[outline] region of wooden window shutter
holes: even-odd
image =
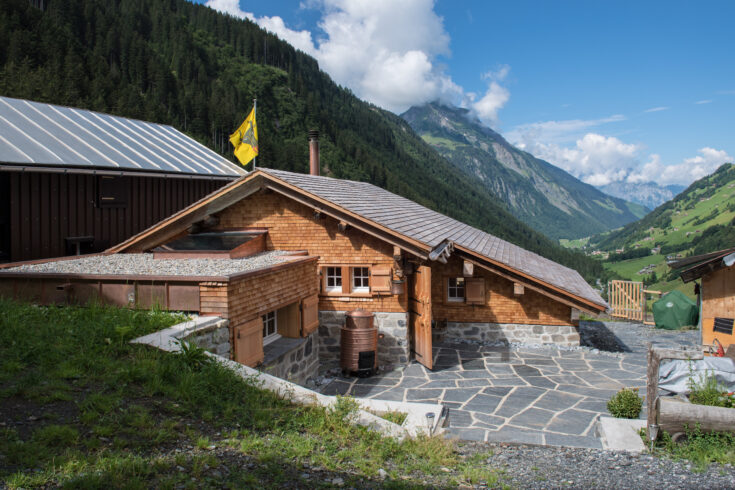
[[[391,287],[392,271],[390,267],[380,266],[380,267],[371,267],[370,282],[371,292],[391,292]]]
[[[313,295],[302,300],[301,306],[302,310],[301,318],[302,320],[301,336],[305,337],[314,332],[319,327],[318,302],[319,300],[318,295]]]
[[[262,333],[263,329],[263,323],[262,319],[260,316],[247,322],[236,330],[235,334],[236,350],[236,361],[251,367],[254,367],[262,362],[264,358]]]
[[[342,289],[342,294],[351,294],[352,282],[350,267],[341,267]]]
[[[485,304],[485,283],[484,278],[480,277],[481,278],[465,278],[465,295],[467,304]]]

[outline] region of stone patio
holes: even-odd
[[[660,346],[673,347],[696,344],[699,334],[695,331],[682,332],[658,331],[642,325],[615,323],[588,322],[582,325],[580,333],[584,347],[575,350],[551,347],[522,347],[482,345],[478,343],[445,341],[434,346],[434,370],[430,371],[416,363],[368,378],[352,378],[338,377],[321,391],[325,394],[347,394],[357,397],[402,401],[439,402],[450,409],[447,436],[466,440],[489,441],[577,447],[602,448],[596,427],[599,416],[607,414],[606,403],[622,387],[639,388],[645,393],[646,357],[646,343],[651,341]]]

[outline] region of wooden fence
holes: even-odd
[[[629,320],[641,322],[648,325],[652,325],[655,323],[647,320],[647,295],[650,294],[661,296],[662,292],[658,291],[644,290],[642,282],[633,281],[613,280],[608,285],[609,302],[611,307],[611,316],[619,318],[624,318]]]

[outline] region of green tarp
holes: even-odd
[[[698,319],[698,308],[697,304],[683,293],[675,290],[667,294],[653,304],[653,311],[656,328],[673,330],[681,328],[682,326],[697,325]]]

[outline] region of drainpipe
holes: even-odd
[[[319,130],[309,130],[308,135],[309,140],[310,158],[310,175],[320,176],[320,168],[319,145],[318,140],[319,134]]]

